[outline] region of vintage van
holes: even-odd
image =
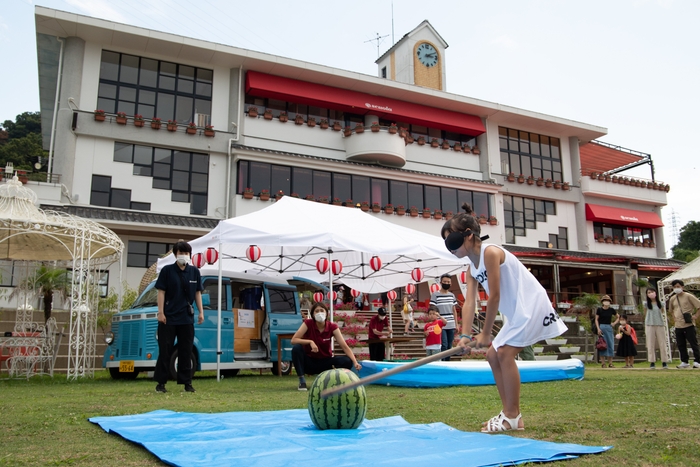
[[[299,303],[298,288],[323,288],[318,284],[298,278],[286,280],[274,277],[231,272],[222,272],[221,311],[221,356],[219,368],[224,376],[234,376],[242,369],[255,369],[266,368],[275,373],[289,374],[291,370],[291,346],[289,338],[282,340],[281,362],[278,362],[278,334],[292,334],[301,326],[302,318]],[[157,340],[157,291],[154,280],[146,288],[130,308],[114,315],[110,331],[104,336],[108,345],[103,358],[103,365],[115,379],[134,379],[139,373],[154,371],[159,352]],[[195,322],[195,334],[192,358],[193,372],[204,370],[217,370],[218,270],[202,270],[204,321],[201,325]],[[176,349],[169,364],[171,376],[175,380],[178,357]]]

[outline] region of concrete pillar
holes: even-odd
[[[238,136],[240,133],[240,127],[232,125],[232,122],[240,126],[239,103],[239,99],[244,98],[244,95],[239,88],[242,85],[243,79],[241,72],[238,68],[232,68],[230,71],[230,80],[228,116],[228,127],[227,131],[231,131],[234,135]],[[240,104],[241,111],[243,108],[243,101]]]
[[[565,174],[565,179],[570,178],[572,186],[571,191],[578,193],[579,199],[575,204],[577,247],[578,251],[590,251],[589,242],[593,240],[587,237],[587,233],[585,211],[585,201],[582,193],[580,189],[581,167],[579,147],[579,139],[574,136],[569,137],[569,148],[571,165],[571,174]]]
[[[664,231],[663,227],[654,229],[654,239],[657,257],[662,258],[666,258],[666,249],[665,242]],[[655,206],[652,210],[662,219],[662,206]]]

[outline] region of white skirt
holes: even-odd
[[[517,313],[512,318],[507,318],[502,328],[493,341],[492,345],[496,351],[503,345],[508,345],[512,347],[526,347],[543,340],[556,337],[567,331],[567,326],[563,323],[555,310],[554,310],[548,302],[547,307],[540,307],[528,317]]]

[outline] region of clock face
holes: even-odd
[[[427,67],[431,67],[435,66],[438,62],[438,54],[435,48],[431,45],[427,43],[423,43],[418,46],[416,52],[420,63]]]

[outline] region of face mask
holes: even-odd
[[[442,283],[442,287],[444,290],[448,290],[450,288],[451,284],[449,283]]]
[[[650,292],[649,294],[648,292],[648,296],[651,300],[652,299],[656,298],[656,293],[654,292]]]
[[[177,263],[182,266],[182,265],[186,265],[189,261],[189,255],[178,255],[177,258]]]
[[[684,290],[681,288],[674,288],[673,292],[677,294],[679,294]]]
[[[324,322],[326,319],[326,314],[324,313],[316,313],[314,316],[315,320],[318,322]]]
[[[626,324],[626,322],[621,320],[620,323],[621,326],[625,326]]]

